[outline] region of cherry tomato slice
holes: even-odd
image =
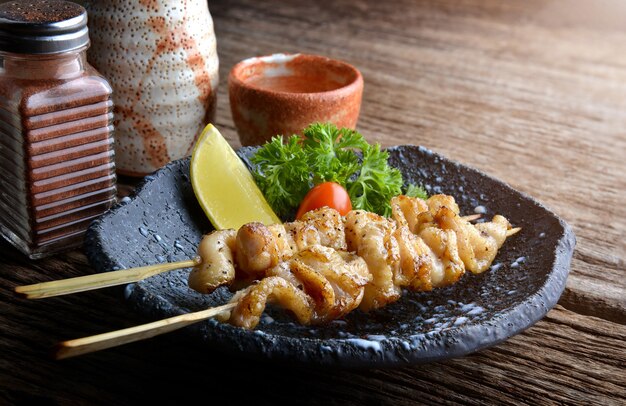
[[[336,209],[342,215],[347,214],[352,208],[350,198],[345,188],[339,184],[334,182],[324,182],[313,187],[304,198],[299,207],[296,218],[299,219],[307,212],[322,207],[327,206]]]

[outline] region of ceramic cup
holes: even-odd
[[[241,143],[245,146],[262,144],[273,136],[299,134],[310,124],[316,122],[331,122],[340,127],[355,128],[360,110],[363,87],[363,78],[359,71],[350,64],[322,56],[302,54],[275,54],[269,56],[250,58],[239,63],[231,70],[228,81],[231,110]]]

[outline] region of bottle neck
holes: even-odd
[[[81,75],[84,71],[87,64],[85,48],[80,50],[56,55],[26,55],[10,53],[0,53],[0,73],[11,78],[20,79],[40,80],[44,79],[53,80],[59,80],[70,79]]]

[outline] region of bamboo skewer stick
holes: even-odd
[[[72,340],[62,342],[58,344],[55,354],[55,359],[63,359],[81,355],[129,343],[149,338],[176,330],[198,322],[210,318],[235,307],[238,303],[230,303],[220,306],[196,312],[184,314],[161,320],[141,325],[119,330]]]
[[[196,266],[200,263],[201,259],[197,257],[193,259],[163,264],[151,265],[147,266],[103,273],[78,277],[23,286],[19,286],[14,289],[16,293],[30,299],[37,299],[63,295],[92,290],[140,281],[146,278],[165,272],[178,269]]]

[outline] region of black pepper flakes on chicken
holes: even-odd
[[[301,220],[281,225],[246,224],[237,232],[230,230],[216,231],[204,237],[198,251],[203,261],[190,273],[189,286],[203,293],[209,293],[219,286],[238,282],[248,286],[236,293],[231,301],[239,305],[221,318],[235,325],[250,329],[256,326],[267,303],[274,303],[291,311],[301,324],[319,324],[341,317],[356,308],[367,311],[382,307],[399,299],[403,288],[413,291],[425,291],[453,284],[468,270],[473,273],[481,273],[488,269],[506,238],[517,232],[503,216],[497,215],[489,222],[473,224],[459,214],[459,209],[452,196],[435,195],[426,200],[405,196],[397,196],[391,200],[392,219],[361,210],[351,211],[343,218],[333,209],[327,207],[309,212]],[[218,246],[229,247],[222,251]]]

